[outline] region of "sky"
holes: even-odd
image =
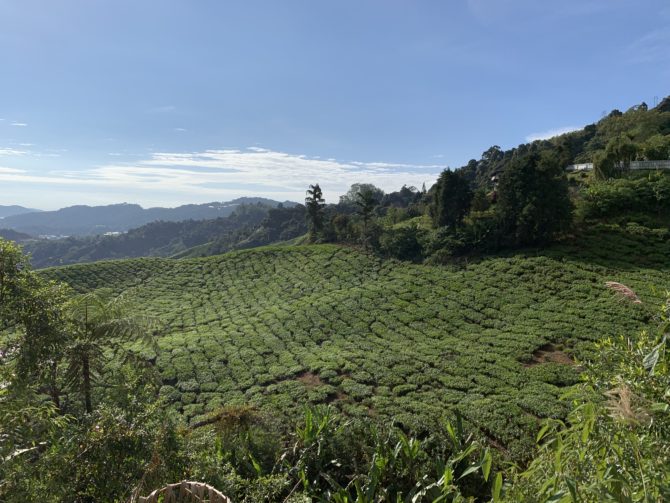
[[[442,169],[460,167],[492,145],[508,148],[594,123],[614,107],[623,111],[645,100],[650,106],[670,93],[670,1],[661,0],[224,0],[0,0],[0,205],[15,204],[46,210],[77,204],[139,203],[145,207],[224,201],[245,195],[303,202],[308,184],[320,183],[327,201],[335,201],[354,182],[372,183],[390,192],[406,185],[432,184]]]

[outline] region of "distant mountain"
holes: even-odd
[[[18,243],[22,243],[26,241],[34,239],[33,237],[27,234],[23,233],[10,229],[0,229],[0,238],[17,242]]]
[[[123,232],[156,221],[176,222],[187,220],[205,220],[229,216],[240,205],[256,204],[268,207],[276,207],[281,203],[269,199],[257,197],[245,197],[226,202],[218,202],[185,205],[174,208],[157,207],[145,209],[138,205],[124,203],[105,206],[90,206],[80,205],[68,207],[54,211],[47,211],[36,213],[27,213],[5,217],[2,221],[2,227],[38,236],[75,236],[96,235],[114,232]],[[285,202],[288,207],[297,203]]]
[[[294,238],[307,232],[305,208],[301,205],[271,208],[267,205],[246,204],[237,206],[231,215],[210,220],[171,222],[161,221],[153,222],[117,235],[70,237],[59,239],[32,239],[23,243],[24,251],[30,253],[33,266],[39,268],[109,259],[116,259],[146,256],[202,256],[216,254],[235,249],[254,247]]]
[[[20,206],[16,205],[12,205],[6,206],[0,205],[0,219],[4,219],[6,217],[23,214],[29,213],[40,212],[41,210],[27,208]]]

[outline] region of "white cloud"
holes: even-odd
[[[5,147],[7,148],[0,148],[0,156],[21,156],[26,154],[29,152],[22,150],[16,149],[9,147]]]
[[[582,126],[569,126],[565,127],[551,129],[543,132],[531,133],[524,139],[528,142],[532,142],[538,140],[545,140],[571,132],[579,130],[583,128]]]
[[[10,174],[25,173],[25,170],[18,169],[6,167],[1,167],[0,165],[0,175],[4,173],[5,174]]]
[[[26,127],[27,125],[27,123],[19,122],[13,122],[12,121],[11,126],[20,127]]]
[[[339,161],[332,159],[326,160],[253,147],[245,150],[231,149],[186,153],[158,152],[136,163],[123,163],[109,164],[83,171],[63,171],[46,175],[36,175],[25,173],[0,173],[0,180],[18,183],[32,183],[96,187],[102,190],[126,190],[151,193],[153,198],[158,194],[178,194],[187,199],[213,200],[246,195],[257,195],[282,199],[303,200],[306,188],[311,184],[319,183],[328,201],[337,201],[338,196],[346,192],[351,184],[356,182],[371,183],[387,191],[397,190],[405,184],[420,187],[423,183],[432,184],[444,167],[440,165],[416,165],[404,163]]]
[[[175,128],[174,127],[174,131],[179,132],[186,132],[187,130],[187,129],[179,127]]]

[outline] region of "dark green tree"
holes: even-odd
[[[498,190],[498,202],[496,206],[503,234],[503,241],[515,245],[543,244],[549,241],[558,233],[567,229],[572,222],[572,204],[569,197],[568,185],[565,173],[556,156],[546,153],[532,153],[514,158],[501,175]]]
[[[481,189],[477,189],[474,193],[471,205],[471,209],[478,212],[485,211],[489,209],[491,205],[490,199],[485,190]]]
[[[357,210],[357,214],[362,218],[361,240],[364,246],[367,248],[369,247],[369,225],[375,208],[379,202],[374,191],[368,188],[365,188],[357,193],[355,203]]]
[[[613,156],[605,150],[600,150],[594,153],[593,158],[594,174],[597,179],[602,180],[606,180],[615,177],[617,174],[616,162]]]
[[[358,203],[360,194],[365,192],[370,197],[374,198],[379,205],[384,195],[384,191],[372,184],[366,183],[353,183],[345,195],[340,196],[339,204],[344,205],[357,205]]]
[[[153,322],[146,318],[135,316],[131,305],[125,296],[112,297],[102,292],[94,292],[74,298],[70,303],[68,310],[70,326],[67,348],[65,353],[66,365],[66,382],[69,388],[83,394],[86,413],[91,413],[93,409],[92,400],[92,388],[96,377],[100,372],[110,353],[121,354],[125,352],[128,343],[139,341],[155,349],[156,345],[153,336]]]
[[[0,239],[0,330],[8,330],[12,335],[0,353],[16,355],[16,378],[24,385],[33,385],[50,394],[56,407],[60,407],[60,393],[57,379],[59,358],[63,348],[63,330],[64,326],[63,307],[66,301],[68,290],[64,285],[45,280],[33,272],[28,259],[14,243]]]
[[[305,205],[307,209],[307,214],[309,223],[310,237],[314,241],[323,229],[323,210],[325,205],[325,201],[319,184],[310,185],[308,190],[306,192]]]
[[[423,258],[423,249],[422,242],[425,232],[416,225],[408,225],[397,228],[388,230],[383,233],[380,239],[380,244],[381,250],[385,255],[403,260],[418,261]]]
[[[438,180],[437,185],[434,189],[433,202],[430,209],[433,222],[436,227],[457,227],[461,225],[464,217],[468,213],[472,199],[472,192],[468,180],[458,171],[452,171],[447,169],[443,171]]]

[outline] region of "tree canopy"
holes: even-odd
[[[469,210],[472,199],[472,192],[470,184],[460,171],[444,170],[440,176],[434,189],[433,203],[431,210],[434,225],[437,227],[447,226],[448,227],[455,227],[460,225]]]
[[[532,153],[524,156],[517,156],[501,175],[498,190],[498,200],[497,207],[504,241],[517,245],[544,244],[556,234],[567,229],[572,220],[572,204],[570,200],[567,181],[564,170],[554,155]]]
[[[323,231],[323,209],[325,205],[325,201],[323,197],[322,191],[318,183],[314,185],[310,185],[308,190],[306,192],[305,205],[307,209],[310,233],[313,239]]]

